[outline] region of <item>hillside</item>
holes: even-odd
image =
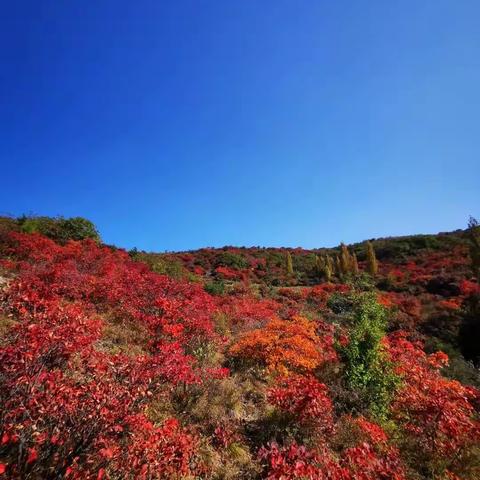
[[[231,247],[162,254],[120,249],[102,244],[95,226],[83,219],[20,218],[0,220],[0,478],[19,479],[194,479],[328,479],[332,480],[475,479],[480,477],[480,288],[475,273],[479,226],[448,233],[377,239],[333,249],[249,248]]]

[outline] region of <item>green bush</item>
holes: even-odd
[[[239,270],[248,267],[248,262],[242,255],[227,251],[218,254],[215,260],[215,266],[224,266],[232,268]]]
[[[204,288],[206,292],[212,295],[223,295],[225,292],[225,285],[223,281],[212,281],[205,284]]]
[[[345,363],[345,375],[347,387],[366,405],[374,417],[384,419],[387,415],[389,405],[399,380],[393,371],[393,367],[382,345],[382,340],[385,335],[387,323],[386,310],[377,302],[375,293],[365,293],[354,297],[353,325],[349,333],[349,341],[347,345],[341,348],[341,353]]]
[[[80,217],[65,218],[61,217],[31,216],[21,216],[17,221],[21,230],[26,233],[39,233],[59,243],[65,243],[70,240],[81,240],[90,238],[100,242],[100,236],[94,224],[90,221],[84,218]]]

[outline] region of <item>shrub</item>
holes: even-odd
[[[377,302],[375,294],[367,293],[355,298],[353,321],[349,334],[348,343],[340,349],[346,365],[345,374],[346,383],[349,388],[359,393],[361,397],[373,414],[381,418],[386,416],[389,404],[398,382],[398,378],[394,374],[392,365],[383,344],[386,326],[386,310]]]
[[[39,233],[59,243],[65,243],[70,240],[83,240],[88,238],[96,241],[100,241],[100,237],[94,224],[90,221],[81,217],[66,218],[58,217],[30,216],[31,217],[22,216],[18,220],[21,230],[26,233]]]
[[[223,295],[225,292],[225,286],[224,282],[220,280],[221,281],[213,281],[209,282],[204,285],[204,288],[206,292],[212,295]]]
[[[403,386],[397,393],[392,407],[395,418],[403,429],[405,436],[404,449],[409,452],[408,459],[416,464],[416,468],[429,472],[430,478],[438,478],[450,472],[456,474],[462,478],[476,478],[480,467],[478,460],[478,446],[480,439],[480,423],[476,410],[480,396],[480,392],[474,388],[465,386],[454,380],[447,379],[441,376],[440,370],[448,361],[448,356],[442,352],[427,355],[422,349],[420,343],[411,343],[405,334],[399,332],[389,338],[389,349],[392,357],[395,361],[397,374],[403,378]]]
[[[248,361],[253,360],[260,361],[269,371],[284,374],[294,371],[306,372],[314,370],[323,362],[336,359],[336,354],[333,347],[333,336],[327,335],[321,338],[316,333],[316,324],[302,317],[297,316],[289,320],[282,320],[278,318],[273,318],[264,327],[245,333],[230,349],[230,354],[235,357],[242,358]]]
[[[328,395],[328,391],[327,387],[312,376],[289,376],[278,381],[276,386],[269,389],[268,394],[268,401],[275,406],[281,411],[292,417],[293,421],[310,429],[315,433],[319,433],[323,435],[331,434],[334,430],[333,421],[333,408],[332,403]]]

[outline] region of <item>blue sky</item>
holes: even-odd
[[[464,227],[470,214],[480,217],[480,4],[478,0],[329,1],[125,0],[70,2],[20,1],[2,3],[0,22],[0,213],[85,216],[97,223],[105,242],[151,250],[181,250],[203,246],[246,245],[318,247],[382,236],[443,231]]]

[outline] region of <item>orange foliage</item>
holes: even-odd
[[[335,359],[336,354],[333,348],[333,341],[329,336],[319,337],[316,332],[317,324],[298,315],[289,320],[282,320],[278,318],[273,318],[264,327],[249,332],[244,335],[231,347],[230,354],[236,357],[250,358],[264,363],[268,370],[283,374],[287,374],[292,371],[300,371],[304,372],[313,370],[325,361]]]

